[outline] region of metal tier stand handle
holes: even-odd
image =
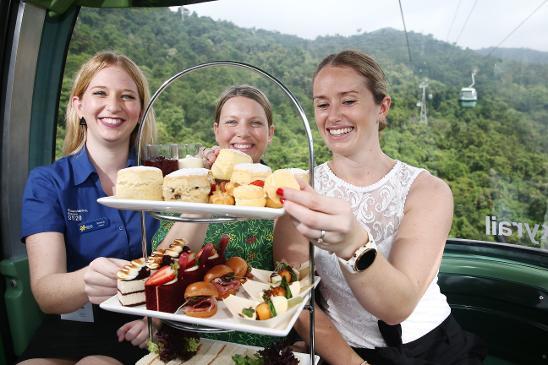
[[[197,65],[186,69],[174,75],[163,83],[151,98],[140,120],[138,134],[137,162],[139,165],[141,161],[142,141],[142,135],[144,123],[154,103],[163,91],[176,80],[195,71],[209,67],[230,66],[241,68],[253,71],[263,76],[276,84],[289,98],[297,110],[303,122],[307,138],[309,150],[309,183],[314,188],[314,169],[315,165],[312,134],[308,120],[303,109],[295,97],[287,87],[280,81],[273,76],[257,67],[242,62],[226,61],[215,61]],[[310,364],[314,364],[315,340],[314,305],[315,289],[313,286],[310,293],[310,300],[307,308],[310,314],[310,343],[309,348],[310,360]],[[147,258],[147,249],[145,219],[145,214],[142,210],[141,215],[142,243],[143,257]],[[309,243],[310,268],[311,282],[314,283],[314,247],[312,243]],[[236,219],[219,217],[202,220],[208,222],[217,223],[229,220],[238,220]],[[149,334],[152,335],[152,323],[149,317],[148,323],[149,327]],[[174,219],[168,216],[160,216],[164,218]],[[194,218],[186,220],[197,222]]]

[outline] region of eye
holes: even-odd
[[[355,103],[357,101],[354,99],[345,99],[347,100],[343,100],[343,104],[346,105],[351,105]]]
[[[96,90],[94,91],[93,91],[92,95],[101,96],[106,96],[106,92],[102,90]]]
[[[238,123],[237,121],[233,119],[231,119],[223,121],[223,123],[224,125],[233,126],[237,125]]]
[[[265,123],[263,121],[259,120],[253,120],[255,121],[251,121],[251,126],[255,128],[259,128],[265,125]]]
[[[121,96],[123,98],[121,99],[128,100],[134,100],[136,99],[135,96],[134,96],[131,94],[125,94]]]
[[[318,109],[326,109],[329,105],[330,104],[323,102],[319,102],[321,103],[318,103],[314,106]]]

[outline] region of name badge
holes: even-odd
[[[93,323],[94,321],[93,311],[92,304],[89,302],[84,305],[84,306],[77,310],[73,312],[64,314],[61,314],[61,319],[63,320],[67,320]]]
[[[110,225],[110,220],[106,217],[102,217],[95,220],[79,224],[79,229],[82,234],[83,233],[94,231],[106,228]]]

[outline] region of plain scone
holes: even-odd
[[[230,180],[235,186],[248,184],[256,180],[260,180],[264,181],[272,172],[271,168],[265,165],[258,163],[239,163],[234,166],[232,174]]]
[[[162,190],[163,192],[163,197],[165,201],[178,201],[200,203],[207,203],[211,189],[211,185],[213,181],[210,171],[204,168],[184,168],[173,172],[165,176]]]
[[[215,179],[224,180],[230,180],[233,171],[234,165],[241,163],[253,163],[252,158],[248,155],[238,150],[230,149],[221,149],[216,159],[211,168],[211,171]]]
[[[115,191],[115,197],[123,199],[161,200],[162,200],[162,191],[163,177],[162,172],[159,168],[148,166],[134,166],[118,170]]]
[[[286,187],[295,189],[300,191],[300,186],[293,174],[289,169],[280,169],[274,171],[271,175],[266,178],[264,186],[264,190],[267,196],[266,206],[273,208],[279,208],[283,206],[277,194],[277,189]]]
[[[266,199],[265,194],[263,188],[255,185],[242,185],[234,188],[235,205],[242,206],[247,206],[264,207],[266,203]]]

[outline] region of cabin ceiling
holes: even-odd
[[[27,0],[27,2],[39,7],[49,10],[49,15],[52,16],[61,15],[73,6],[103,8],[116,8],[139,7],[161,7],[178,6],[213,1],[215,0]]]

